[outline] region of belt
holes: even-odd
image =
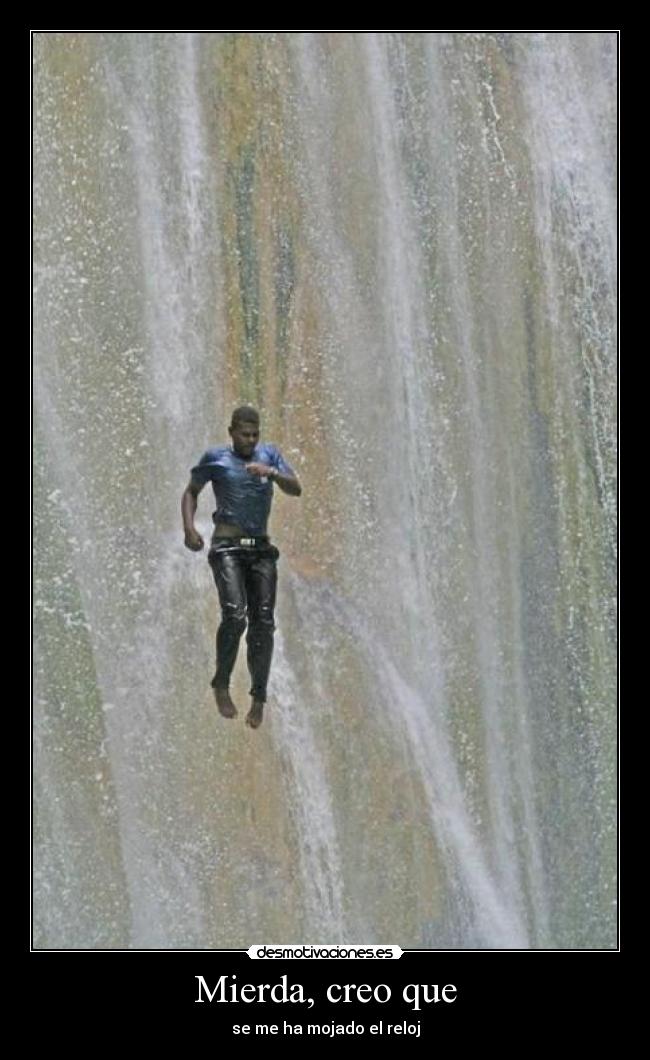
[[[269,544],[269,540],[268,536],[260,536],[256,537],[218,537],[215,543],[215,547],[256,547]]]

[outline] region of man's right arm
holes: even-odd
[[[191,480],[182,495],[181,508],[184,531],[184,542],[186,547],[193,551],[200,551],[204,546],[204,542],[202,537],[195,528],[194,523],[194,519],[197,508],[197,498],[203,486]]]

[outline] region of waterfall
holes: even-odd
[[[451,32],[67,32],[34,34],[34,941],[37,948],[227,948],[263,942],[373,942],[433,948],[613,948],[617,939],[616,582],[617,567],[616,418],[616,33]],[[226,444],[230,410],[246,400],[261,409],[263,439],[277,443],[302,480],[300,499],[276,493],[269,531],[280,550],[276,642],[264,725],[254,732],[242,723],[249,678],[242,649],[232,685],[240,717],[221,719],[210,691],[219,603],[205,556],[184,549],[179,507],[190,468],[209,445]],[[212,508],[207,489],[200,497],[196,526],[209,537]]]

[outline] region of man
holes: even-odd
[[[208,481],[212,482],[217,508],[213,515],[214,528],[208,558],[218,590],[222,615],[216,642],[217,665],[212,684],[219,712],[226,718],[236,717],[237,711],[229,692],[229,682],[248,617],[247,660],[252,682],[250,692],[253,703],[245,721],[253,728],[258,728],[262,721],[273,648],[274,616],[277,578],[276,563],[279,553],[266,533],[274,482],[288,495],[300,496],[302,489],[294,472],[275,445],[260,442],[260,416],[254,408],[243,406],[234,410],[229,431],[233,445],[208,449],[191,472],[191,479],[183,494],[181,503],[186,547],[199,552],[205,544],[194,525],[198,495]]]

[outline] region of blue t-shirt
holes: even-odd
[[[295,473],[274,444],[258,443],[249,459],[236,454],[231,446],[209,448],[201,457],[197,465],[190,470],[193,483],[203,486],[211,480],[218,509],[213,514],[213,521],[236,525],[249,534],[258,536],[266,534],[266,526],[271,507],[273,488],[272,480],[251,474],[246,469],[246,463],[262,463],[276,468],[281,474],[295,477]]]

